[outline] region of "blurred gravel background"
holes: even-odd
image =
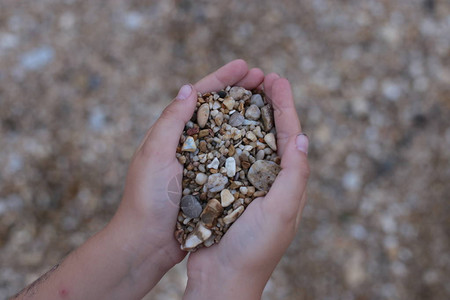
[[[120,199],[128,163],[141,138],[183,83],[193,82],[232,59],[243,58],[267,72],[277,72],[291,80],[304,129],[311,137],[310,159],[312,172],[309,189],[309,198],[300,232],[268,283],[263,299],[450,299],[450,2],[446,0],[408,0],[202,1],[101,1],[51,0],[29,1],[1,0],[0,5],[0,298],[4,299],[35,279],[108,222]],[[145,299],[180,299],[187,279],[182,265],[172,270]]]

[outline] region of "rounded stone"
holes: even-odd
[[[197,122],[200,128],[201,128],[205,127],[206,123],[207,123],[210,111],[209,106],[206,102],[199,107],[199,108],[197,112]]]
[[[182,211],[187,217],[191,218],[195,218],[199,217],[202,211],[202,207],[200,203],[196,197],[192,195],[187,195],[181,198],[180,205]]]
[[[195,152],[197,148],[194,140],[193,137],[189,136],[188,136],[183,144],[182,149],[180,150],[190,152]]]
[[[267,144],[273,151],[277,151],[276,140],[276,139],[273,133],[268,133],[264,138],[264,140]]]
[[[256,94],[252,95],[250,103],[253,104],[254,104],[260,108],[264,106],[264,102],[261,95],[259,94]]]
[[[235,112],[230,116],[229,123],[228,121],[229,125],[230,125],[234,127],[241,126],[244,122],[245,118],[239,112]]]
[[[200,185],[201,185],[205,184],[208,178],[209,177],[205,174],[203,173],[199,173],[196,175],[195,182]]]
[[[246,90],[242,87],[235,86],[230,89],[229,94],[233,99],[237,100],[241,100],[245,94]]]
[[[223,189],[220,194],[221,198],[221,204],[223,207],[227,207],[233,203],[235,199],[234,198],[234,197],[228,189]]]
[[[228,183],[228,178],[219,173],[215,173],[217,174],[213,174],[208,177],[207,186],[208,190],[211,192],[218,192],[224,189],[226,184]]]
[[[261,115],[261,112],[257,105],[253,104],[249,106],[245,112],[245,117],[251,120],[255,121],[259,119]]]
[[[222,91],[217,92],[220,98],[225,98],[227,94],[225,91],[221,90]]]
[[[227,108],[228,110],[232,110],[235,104],[235,100],[231,97],[227,97],[223,102],[223,103]]]
[[[273,111],[271,106],[272,105],[268,104],[261,108],[261,116],[263,123],[264,126],[264,130],[267,132],[271,130],[274,125],[273,115]]]
[[[228,177],[234,177],[236,173],[236,163],[234,158],[232,157],[228,157],[226,160],[225,164],[226,172]]]
[[[252,184],[255,188],[261,191],[268,191],[272,185],[276,178],[276,177],[281,170],[280,166],[274,162],[265,160],[257,160],[250,168],[247,175],[248,179]]]

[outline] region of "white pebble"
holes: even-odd
[[[180,150],[190,152],[195,152],[197,148],[194,140],[193,137],[189,136],[188,136],[183,144],[182,149]]]
[[[256,135],[252,132],[250,130],[249,133],[248,131],[246,135],[247,139],[248,139],[253,142],[255,142],[257,139]]]
[[[242,195],[246,195],[248,192],[248,188],[244,186],[243,186],[239,188],[239,190]]]
[[[249,145],[244,146],[244,149],[242,150],[247,151],[251,151],[253,148],[253,146]]]
[[[230,205],[234,202],[234,197],[228,189],[223,189],[220,194],[221,198],[221,203],[222,207],[226,207]]]
[[[218,169],[220,163],[219,162],[218,158],[216,156],[211,163],[207,165],[207,168],[210,169]]]
[[[236,163],[234,158],[233,157],[229,157],[226,159],[225,166],[225,167],[227,171],[227,176],[230,177],[234,177],[236,173]]]
[[[198,173],[196,176],[195,180],[197,184],[202,185],[206,183],[208,176],[206,174],[202,173]]]
[[[216,109],[215,109],[211,111],[210,114],[213,118],[214,117],[220,112]]]
[[[264,138],[264,140],[273,151],[276,151],[277,149],[275,137],[273,133],[268,133]]]

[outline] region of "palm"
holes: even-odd
[[[248,206],[244,213],[230,228],[218,244],[206,249],[202,249],[191,254],[188,261],[188,269],[196,269],[204,266],[205,262],[213,262],[222,266],[230,266],[234,268],[241,268],[250,267],[256,263],[261,261],[267,253],[262,249],[267,249],[267,244],[269,240],[265,238],[264,233],[267,226],[263,204],[264,198],[257,198]]]

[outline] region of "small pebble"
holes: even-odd
[[[217,157],[216,158],[215,157],[211,163],[207,165],[207,168],[212,169],[218,169],[220,163]]]
[[[250,168],[247,175],[248,179],[252,184],[255,188],[261,191],[268,191],[272,185],[281,169],[279,165],[271,161],[263,160],[257,160]]]
[[[238,112],[234,112],[230,117],[229,121],[229,125],[230,125],[234,127],[241,126],[244,122],[245,118]]]
[[[239,190],[242,195],[246,195],[248,192],[248,188],[243,186],[239,188]]]
[[[264,102],[260,94],[256,94],[252,95],[250,103],[255,105],[260,108],[264,106]]]
[[[226,184],[228,183],[228,181],[227,177],[226,177],[221,174],[217,173],[218,174],[213,174],[208,177],[208,180],[206,185],[208,190],[211,192],[218,192],[224,189]]]
[[[226,224],[230,224],[234,222],[244,211],[244,207],[242,206],[237,207],[234,211],[223,218],[223,222]]]
[[[226,109],[231,110],[233,109],[235,104],[235,100],[231,97],[227,97],[223,102],[223,104],[228,108]]]
[[[265,154],[264,149],[263,151],[262,149],[258,151],[256,155],[256,160],[260,160],[264,159]]]
[[[235,86],[230,89],[229,94],[234,100],[241,100],[245,94],[246,90],[244,88]]]
[[[189,195],[185,195],[187,196],[183,196],[180,202],[180,205],[181,209],[186,216],[190,218],[195,218],[199,217],[202,211],[202,207],[200,203],[195,196]]]
[[[246,136],[250,141],[255,142],[257,139],[256,135],[251,131],[247,132]]]
[[[182,149],[180,150],[190,152],[195,152],[197,148],[194,140],[193,137],[189,136],[188,136],[183,144]]]
[[[218,217],[222,214],[223,210],[223,208],[221,204],[218,200],[213,198],[213,199],[209,200],[207,204],[202,212],[200,216],[201,220],[207,228],[212,228],[215,224]]]
[[[232,157],[228,157],[226,160],[225,164],[226,172],[228,177],[234,177],[236,173],[236,163],[234,158]]]
[[[264,138],[264,140],[267,144],[273,151],[277,151],[277,149],[275,137],[273,133],[268,133]]]
[[[263,122],[264,128],[265,131],[268,132],[272,129],[274,124],[273,119],[273,113],[272,108],[270,104],[268,104],[261,108],[261,117]]]
[[[249,106],[245,112],[245,117],[251,120],[256,121],[260,118],[261,114],[261,112],[257,105],[253,104]]]
[[[197,122],[200,128],[201,128],[205,127],[206,123],[207,123],[210,111],[209,107],[210,106],[206,103],[200,106],[197,112]]]
[[[219,91],[218,94],[220,98],[225,98],[227,94],[226,92],[222,90],[223,91]]]
[[[234,197],[228,189],[223,189],[221,192],[220,197],[221,195],[221,205],[224,207],[226,207],[232,204],[234,201],[235,200]]]
[[[208,178],[209,177],[205,174],[203,173],[199,173],[196,175],[195,182],[200,185],[204,185],[206,182]]]

